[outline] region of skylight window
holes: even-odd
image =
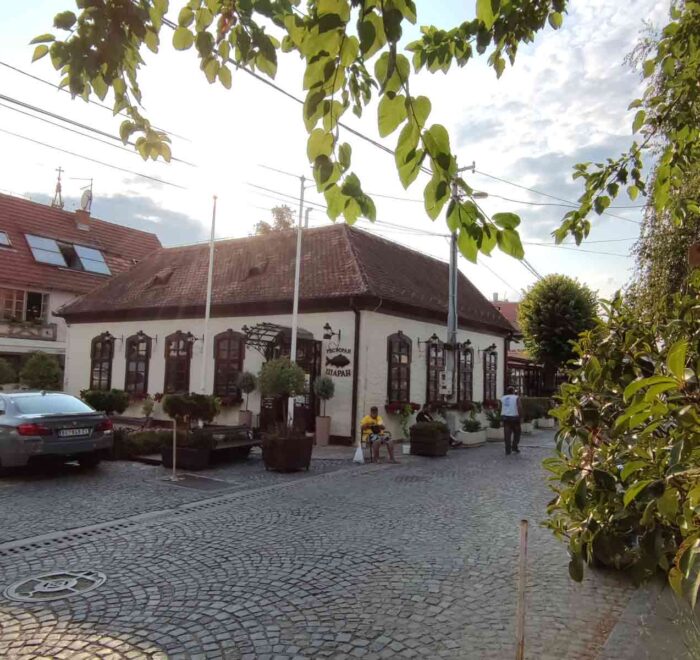
[[[9,237],[6,232],[2,231],[0,231],[0,247],[10,247],[11,245],[9,238]]]
[[[74,248],[83,266],[84,270],[95,273],[110,275],[111,272],[105,260],[103,255],[99,250],[79,245],[75,245]]]
[[[34,257],[37,262],[60,266],[67,267],[66,261],[57,243],[54,239],[50,239],[27,234],[26,238]]]
[[[27,234],[26,237],[33,255],[37,262],[100,274],[110,275],[111,273],[102,253],[97,249],[85,246],[68,244],[51,239]]]

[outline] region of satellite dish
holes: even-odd
[[[92,192],[89,188],[82,193],[80,205],[82,210],[89,212],[91,207],[92,199]]]

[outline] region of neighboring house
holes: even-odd
[[[544,379],[542,366],[530,358],[522,339],[522,333],[518,320],[519,302],[507,301],[498,299],[498,294],[494,294],[492,303],[517,331],[509,345],[507,363],[507,378],[508,384],[514,386],[517,392],[525,396],[541,396],[544,389]]]
[[[137,399],[145,394],[192,391],[212,392],[228,404],[237,401],[237,376],[243,369],[257,374],[266,358],[289,354],[291,313],[294,282],[296,233],[292,231],[216,242],[212,302],[206,354],[203,339],[209,245],[200,245],[163,249],[99,289],[64,307],[60,313],[70,324],[66,388],[74,394],[86,388],[124,387]],[[448,264],[344,224],[304,230],[302,245],[298,361],[307,373],[309,386],[318,375],[328,375],[335,381],[335,396],[326,407],[332,419],[332,437],[341,442],[357,436],[358,420],[375,404],[394,432],[398,434],[397,417],[384,412],[385,403],[441,401],[440,376],[445,360],[446,325],[448,293]],[[462,402],[499,398],[503,391],[505,344],[514,329],[462,274],[459,281],[459,369],[455,396]],[[297,414],[304,416],[307,429],[312,430],[318,406],[312,393],[297,400]],[[263,428],[270,422],[270,405],[255,392],[249,402]],[[237,406],[231,406],[218,419],[223,423],[235,421]],[[202,361],[206,367],[205,388],[201,387]],[[139,406],[134,404],[126,414],[139,415]]]
[[[66,346],[66,323],[55,315],[55,311],[80,295],[100,287],[113,276],[122,273],[147,254],[161,247],[158,238],[153,234],[91,218],[86,211],[68,212],[24,199],[0,194],[0,358],[6,359],[18,370],[27,354],[38,351],[54,354],[63,363]]]

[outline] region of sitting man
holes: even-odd
[[[435,419],[431,413],[431,408],[430,404],[426,402],[423,406],[421,410],[418,414],[416,418],[416,422],[433,422],[440,421]],[[450,434],[449,441],[449,445],[454,448],[463,446],[462,442],[457,440],[452,434]]]
[[[362,418],[361,425],[362,439],[367,441],[370,447],[372,453],[373,461],[378,462],[380,447],[384,443],[387,447],[389,458],[391,463],[397,463],[394,456],[393,441],[388,433],[385,429],[381,416],[379,416],[377,407],[373,406],[370,410],[370,414]]]

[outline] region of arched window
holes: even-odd
[[[458,384],[457,399],[458,403],[467,403],[473,401],[473,379],[474,353],[472,348],[465,347],[461,347],[457,354],[458,356],[458,362],[457,366],[458,372]]]
[[[497,375],[498,355],[496,351],[487,351],[484,355],[484,394],[483,398],[484,402],[497,400]]]
[[[426,401],[429,403],[435,403],[440,401],[440,372],[445,369],[445,351],[443,342],[427,343],[427,384]]]
[[[89,389],[94,390],[109,390],[111,387],[111,382],[112,360],[114,352],[114,338],[109,332],[105,332],[94,338],[91,343],[91,356],[90,385]]]
[[[146,394],[148,391],[148,379],[149,365],[151,354],[151,338],[146,335],[141,331],[127,339],[125,346],[126,362],[125,391],[134,394]]]
[[[388,379],[387,394],[389,402],[410,402],[410,372],[412,344],[411,340],[400,331],[388,337],[388,355],[387,359],[388,363]]]
[[[165,342],[165,368],[164,393],[188,393],[190,386],[190,366],[192,351],[192,334],[178,331],[166,337]]]
[[[243,335],[230,329],[216,335],[213,342],[215,367],[214,372],[214,387],[213,392],[216,396],[225,397],[235,397],[239,396],[238,379],[243,368],[245,344]]]

